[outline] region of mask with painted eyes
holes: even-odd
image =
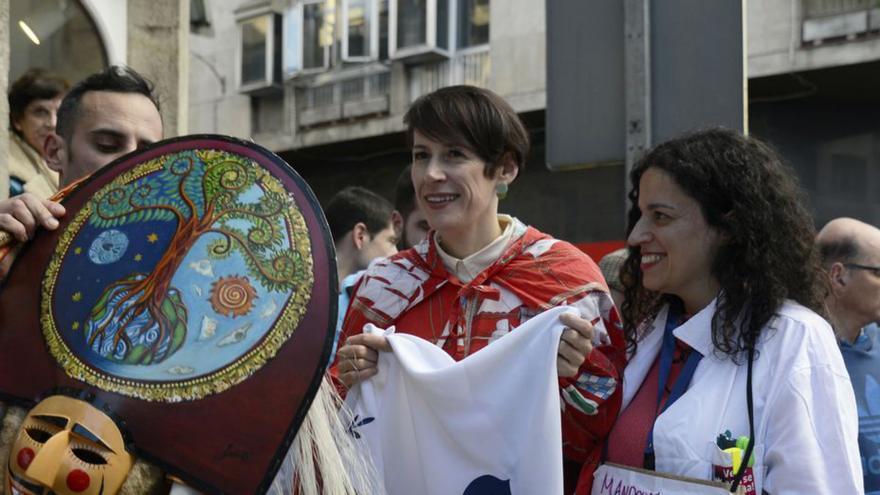
[[[123,483],[135,459],[126,451],[123,435],[110,417],[84,401],[64,396],[56,395],[44,399],[31,410],[23,422],[9,456],[7,495],[54,493],[60,495],[72,495],[115,494]]]

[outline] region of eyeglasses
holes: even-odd
[[[845,263],[844,266],[848,268],[855,269],[870,271],[875,276],[880,277],[880,266],[870,266],[853,263]]]

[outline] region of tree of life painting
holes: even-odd
[[[189,150],[159,157],[135,167],[99,190],[63,232],[43,283],[42,326],[53,355],[70,374],[99,387],[150,400],[189,400],[222,390],[246,378],[273,356],[293,331],[305,310],[313,281],[309,236],[294,199],[277,177],[248,158],[218,150]]]

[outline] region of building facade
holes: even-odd
[[[527,167],[500,208],[553,235],[581,244],[623,240],[625,183],[622,163],[553,173],[545,168],[546,50],[545,2],[540,0],[220,0],[199,3],[199,18],[193,17],[190,42],[189,130],[249,137],[280,154],[305,177],[323,202],[345,185],[360,184],[392,197],[395,178],[410,160],[401,116],[416,97],[448,84],[471,84],[488,87],[509,101],[530,128],[533,150]],[[751,0],[746,4],[750,133],[774,142],[793,164],[809,194],[819,224],[834,216],[849,215],[876,223],[880,217],[874,191],[880,191],[880,100],[870,84],[880,67],[880,6],[876,0]]]
[[[749,98],[750,128],[752,133],[768,140],[778,147],[796,170],[809,196],[818,227],[838,216],[850,216],[880,226],[880,93],[876,86],[880,73],[880,3],[876,0],[838,0],[754,1],[748,3]]]

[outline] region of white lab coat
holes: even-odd
[[[853,390],[833,333],[828,323],[815,313],[793,302],[786,302],[764,329],[758,343],[753,370],[754,425],[757,442],[754,449],[756,489],[772,494],[863,494],[863,479],[857,440],[858,420]],[[717,436],[727,430],[735,437],[750,435],[746,394],[747,367],[745,362],[737,366],[728,358],[714,354],[711,333],[711,321],[717,302],[713,302],[674,331],[675,336],[703,355],[687,391],[656,420],[654,434],[656,471],[703,479],[711,479]],[[627,406],[643,382],[660,350],[667,312],[665,307],[647,329],[625,371],[623,409]]]

